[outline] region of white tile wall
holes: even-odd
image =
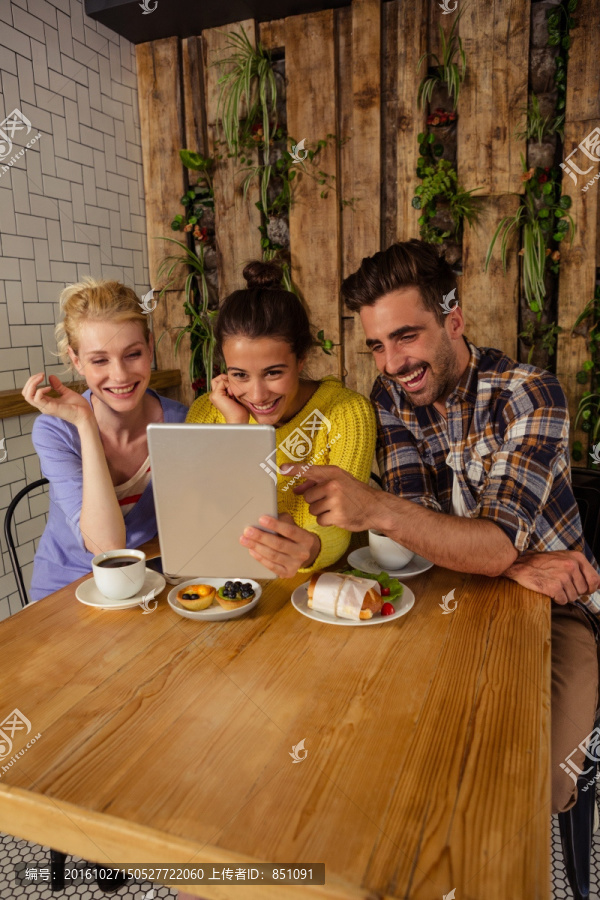
[[[0,122],[17,107],[33,126],[28,137],[15,136],[13,153],[18,152],[34,134],[41,133],[40,139],[3,172],[11,157],[0,161],[0,391],[22,387],[29,375],[42,370],[69,379],[50,351],[56,350],[53,335],[60,289],[84,275],[117,278],[143,294],[148,290],[147,251],[134,45],[86,16],[80,0],[0,0]],[[0,463],[0,525],[9,502],[22,486],[42,476],[30,436],[35,414],[0,420],[0,437],[5,439],[6,460]],[[15,521],[19,546],[18,551],[27,587],[30,580],[34,553],[45,523],[48,497],[39,490],[19,504]],[[2,529],[0,537],[0,621],[21,607]]]

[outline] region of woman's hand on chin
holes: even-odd
[[[56,375],[49,375],[50,385],[42,388],[38,387],[45,378],[44,373],[38,373],[28,379],[22,391],[22,395],[29,404],[39,409],[42,413],[60,418],[77,426],[94,418],[90,405],[81,394],[65,386]],[[46,396],[52,389],[60,394],[58,398],[53,398]]]
[[[212,379],[210,398],[211,402],[224,416],[227,424],[247,424],[249,421],[249,410],[245,407],[234,398],[229,385],[229,379],[227,374],[223,374]]]
[[[320,551],[320,541],[317,535],[299,527],[288,513],[283,513],[277,518],[262,516],[259,520],[260,524],[274,533],[265,532],[253,527],[247,527],[239,541],[250,550],[251,555],[279,577],[284,578],[294,577],[300,568],[306,568],[313,564]]]

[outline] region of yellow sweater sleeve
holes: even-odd
[[[376,417],[371,403],[359,393],[345,390],[343,402],[338,402],[331,412],[331,427],[323,454],[318,459],[317,464],[338,466],[348,472],[361,482],[368,483],[370,475],[376,440]],[[351,538],[350,532],[334,526],[320,526],[315,517],[310,514],[308,505],[302,496],[295,495],[290,487],[287,492],[279,491],[279,496],[284,498],[283,505],[292,515],[297,525],[319,536],[322,548],[312,566],[300,569],[299,572],[309,572],[332,565],[346,552]],[[293,510],[287,508],[287,502],[293,506]],[[325,416],[330,413],[324,409]],[[286,476],[280,476],[284,481]]]
[[[210,400],[209,394],[203,394],[196,399],[190,407],[186,416],[186,423],[199,424],[225,424],[225,419],[222,413],[216,409]]]

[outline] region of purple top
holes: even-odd
[[[49,495],[50,503],[48,520],[35,555],[32,580],[29,594],[31,602],[35,602],[91,572],[91,561],[95,555],[86,549],[79,526],[82,503],[82,491],[83,483],[80,438],[75,426],[59,418],[42,414],[35,420],[32,432],[33,443],[40,460],[42,473],[49,481]],[[134,548],[157,535],[157,529],[151,481],[133,508],[124,517],[126,529],[126,548]],[[187,409],[183,404],[158,395],[155,391],[148,389],[161,403],[164,423],[177,423],[185,421]],[[89,388],[82,395],[91,405]]]

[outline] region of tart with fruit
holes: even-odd
[[[208,608],[212,604],[216,594],[215,588],[209,585],[201,584],[194,584],[192,585],[187,585],[177,592],[177,599],[181,606],[189,610],[202,610]]]
[[[216,593],[216,598],[218,602],[224,609],[231,610],[245,605],[249,603],[254,599],[255,593],[250,582],[244,583],[240,581],[227,581]]]

